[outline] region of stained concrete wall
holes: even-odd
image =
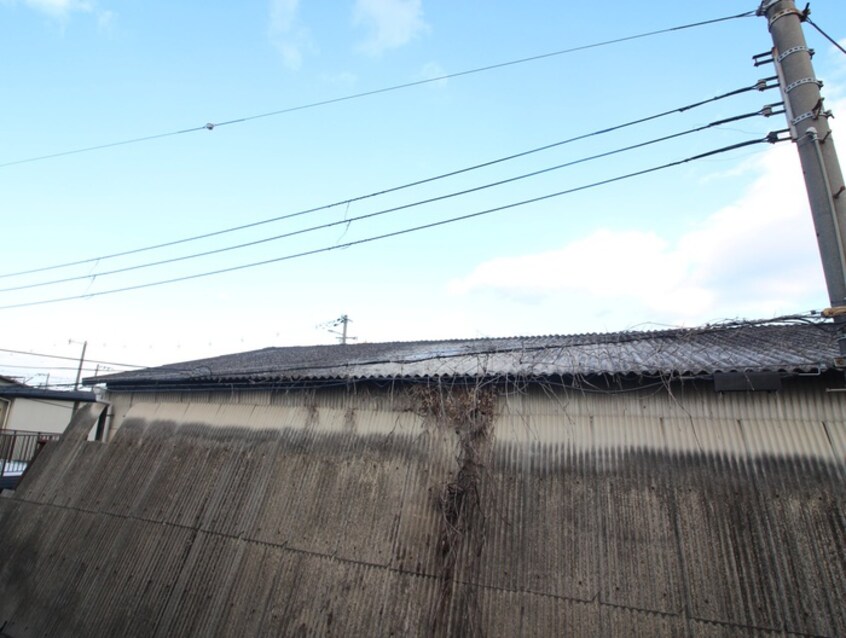
[[[286,396],[172,397],[129,402],[109,444],[85,441],[93,416],[88,407],[59,443],[48,445],[14,496],[0,499],[0,531],[5,559],[0,563],[0,632],[8,636],[335,635],[468,635],[685,636],[846,635],[846,482],[846,426],[843,395],[826,393],[823,384],[810,380],[775,394],[717,395],[705,388],[595,396],[537,387],[497,398],[488,423],[466,436],[478,413],[455,401],[440,415],[413,392],[328,392]]]

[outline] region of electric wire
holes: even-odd
[[[804,21],[808,23],[816,29],[819,33],[833,44],[837,48],[843,53],[846,54],[846,49],[838,42],[824,31],[808,17],[808,12],[807,7],[804,13]]]
[[[777,133],[770,133],[764,138],[749,140],[695,155],[676,161],[564,190],[467,214],[361,239],[244,264],[172,278],[89,293],[0,306],[0,310],[34,306],[97,297],[212,276],[333,251],[455,223],[563,196],[666,169],[733,150],[764,143],[775,143],[783,140],[779,138]]]
[[[42,353],[30,352],[4,348],[0,348],[0,352],[25,355],[64,360],[75,361],[79,361],[79,357],[57,355]],[[85,361],[89,363],[132,368],[143,368],[148,366],[144,366],[133,364],[126,364],[85,358]]]
[[[761,92],[774,88],[778,84],[769,84],[778,78],[774,76],[759,80],[754,84],[723,93],[716,96],[605,128],[593,131],[477,164],[354,197],[278,216],[166,242],[94,257],[9,273],[0,274],[0,279],[31,274],[103,261],[196,241],[256,227],[351,204],[459,175],[586,139],[606,134],[651,121],[677,113],[682,113],[721,100],[755,90]]]
[[[0,288],[0,292],[9,292],[83,280],[88,280],[173,263],[234,251],[338,226],[348,226],[356,222],[472,193],[515,182],[584,163],[689,135],[732,122],[759,116],[767,116],[783,113],[783,111],[774,111],[768,106],[761,110],[718,120],[705,125],[604,152],[477,186],[353,217],[346,218],[251,241],[195,253],[99,272],[4,288]]]
[[[363,92],[232,119],[216,123],[210,123],[189,128],[65,151],[0,163],[1,168],[82,153],[94,151],[206,130],[212,131],[216,128],[300,111],[390,92],[521,64],[577,52],[687,29],[714,24],[755,15],[754,10],[743,13],[650,31],[642,33],[536,55],[443,75],[390,86]]]
[[[14,364],[0,363],[0,369],[8,368],[23,369],[46,370],[70,370],[75,371],[79,369],[77,366],[61,366],[43,365],[39,366],[35,365],[26,365]],[[88,367],[83,367],[82,371],[94,371],[98,368]]]

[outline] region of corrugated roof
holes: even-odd
[[[286,347],[277,347],[85,379],[86,384],[105,382],[112,388],[148,384],[180,386],[234,381],[255,383],[304,380],[418,378],[449,376],[536,376],[616,374],[660,375],[675,374],[707,375],[728,371],[796,373],[830,369],[839,355],[833,324],[804,322],[787,324],[739,324],[656,331],[551,336]]]

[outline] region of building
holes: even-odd
[[[70,421],[75,403],[88,402],[96,400],[91,391],[60,391],[26,385],[8,377],[0,377],[0,431],[9,430],[55,434],[61,434]]]
[[[15,489],[28,466],[46,442],[59,436],[69,424],[75,407],[81,403],[95,401],[93,392],[67,392],[29,386],[7,377],[0,377],[0,489]]]
[[[0,636],[412,635],[489,636],[846,636],[846,393],[833,327],[825,322],[720,325],[698,329],[566,336],[276,348],[100,377],[108,389],[107,442],[85,440],[104,405],[82,409],[59,442],[48,445],[13,496],[0,499],[0,532],[7,556],[0,564]]]

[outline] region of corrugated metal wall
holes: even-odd
[[[421,413],[412,391],[335,391],[280,395],[267,393],[115,397],[116,426],[110,444],[84,441],[89,425],[81,418],[58,444],[48,446],[14,497],[0,499],[0,530],[5,558],[0,565],[0,632],[10,636],[292,635],[683,636],[846,635],[846,483],[846,423],[843,394],[826,393],[820,380],[809,379],[775,394],[717,395],[699,386],[594,396],[538,385],[500,397],[491,429],[477,442],[480,467],[458,523],[444,513],[445,488],[456,485],[461,457],[457,428]]]

